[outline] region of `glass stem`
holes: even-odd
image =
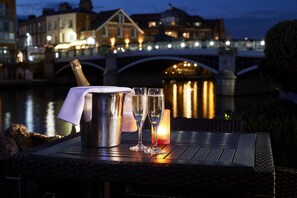
[[[157,149],[158,148],[157,139],[157,133],[158,125],[157,124],[153,124],[154,134],[154,148]]]
[[[143,121],[141,121],[137,123],[138,127],[138,144],[142,144],[142,131]]]

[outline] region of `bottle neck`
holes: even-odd
[[[86,78],[82,70],[82,69],[81,65],[77,59],[74,60],[70,62],[71,64],[72,70],[75,76],[76,80],[78,86],[90,86],[90,84]]]

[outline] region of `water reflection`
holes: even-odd
[[[211,119],[215,117],[215,105],[214,82],[212,81],[203,81],[203,86],[202,90],[203,94],[202,97],[203,101],[202,105],[203,107],[203,112],[202,110],[203,116],[201,117]]]
[[[171,109],[173,117],[199,118],[206,118],[211,119],[215,117],[215,96],[214,81],[171,81],[164,84],[165,92],[166,103],[166,107]]]
[[[28,128],[29,129],[33,129],[34,127],[33,112],[34,108],[32,99],[32,95],[30,94],[26,97],[25,104],[25,123]]]
[[[71,125],[63,121],[57,119],[57,115],[62,105],[67,93],[68,93],[69,87],[60,88],[56,87],[36,87],[32,88],[24,88],[2,89],[0,92],[0,129],[2,133],[13,123],[23,124],[27,127],[29,131],[33,132],[37,132],[51,136],[56,134],[65,135],[69,134],[71,130]]]
[[[51,136],[56,134],[61,135],[68,135],[71,131],[73,125],[56,118],[61,108],[69,90],[70,86],[51,86],[47,87],[35,87],[7,89],[1,89],[0,94],[0,129],[2,132],[8,128],[11,123],[25,124],[29,131],[42,133]],[[215,118],[223,118],[225,112],[239,113],[251,108],[252,105],[264,99],[268,99],[267,95],[258,96],[230,97],[217,96],[215,93],[215,83],[212,81],[173,81],[164,83],[166,108],[170,109],[173,117],[202,118],[206,118],[210,119]]]
[[[55,121],[54,123],[55,118],[54,103],[55,102],[48,102],[47,106],[46,121],[46,135],[51,136],[55,135]]]

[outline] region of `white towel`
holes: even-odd
[[[86,94],[91,92],[94,93],[109,93],[126,92],[130,93],[131,92],[131,88],[126,87],[106,86],[77,86],[79,87],[74,87],[70,89],[65,100],[61,109],[58,115],[58,118],[75,125],[79,125],[83,111],[85,103],[85,98]]]

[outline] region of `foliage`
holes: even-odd
[[[278,84],[283,91],[292,91],[297,93],[297,49],[297,20],[286,20],[278,23],[268,30],[265,37],[265,46],[264,53],[265,55],[264,60],[261,61],[259,65],[259,69],[261,73],[266,74],[274,79]]]
[[[297,104],[296,104],[289,100],[283,99],[271,99],[261,103],[257,104],[251,109],[243,114],[242,114],[241,118],[244,126],[244,130],[250,132],[266,132],[270,133],[271,142],[275,164],[279,166],[297,168],[297,108]]]

